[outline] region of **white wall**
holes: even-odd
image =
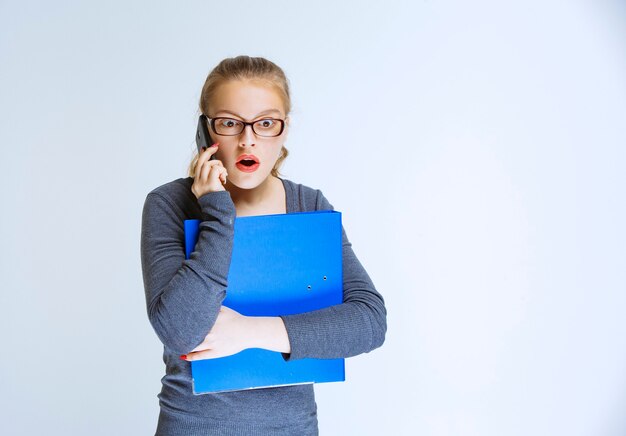
[[[0,86],[1,262],[0,327],[4,337],[0,373],[0,431],[4,434],[126,434],[152,434],[156,425],[163,349],[147,320],[139,259],[140,214],[146,193],[156,186],[184,175],[194,142],[197,101],[206,74],[221,58],[243,54],[268,57],[283,67],[292,84],[294,108],[284,177],[322,190],[342,216],[354,249],[387,302],[389,331],[384,347],[347,361],[347,382],[316,386],[321,434],[494,435],[622,435],[626,433],[626,243],[624,198],[626,147],[626,6],[620,1],[580,1],[474,2],[433,0],[418,2],[386,1],[366,8],[362,2],[165,2],[4,1],[0,3]],[[377,129],[379,120],[388,120],[386,129]]]

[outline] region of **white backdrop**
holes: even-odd
[[[4,1],[0,2],[1,290],[0,433],[15,435],[154,434],[158,410],[163,348],[147,320],[139,258],[140,217],[146,193],[157,186],[184,175],[194,144],[197,103],[205,76],[222,58],[242,54],[266,57],[283,67],[291,82],[294,106],[284,177],[322,190],[342,216],[354,250],[388,304],[388,336],[383,348],[347,360],[347,382],[316,386],[321,435],[622,435],[626,433],[626,244],[624,195],[626,183],[626,6],[621,1],[388,1],[366,6],[361,2],[152,2]]]

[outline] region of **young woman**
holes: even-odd
[[[175,180],[156,188],[147,195],[142,215],[141,257],[148,317],[164,348],[166,371],[159,396],[160,412],[156,435],[228,434],[239,435],[318,435],[316,406],[312,384],[198,395],[192,393],[190,361],[227,356],[248,348],[261,348],[281,352],[286,360],[309,358],[344,358],[371,351],[383,344],[386,331],[386,312],[384,301],[354,253],[343,227],[343,303],[313,312],[277,317],[247,317],[221,305],[225,296],[232,249],[235,217],[334,209],[321,191],[279,177],[278,169],[288,153],[284,145],[289,129],[290,96],[288,82],[281,68],[264,58],[240,56],[220,62],[206,79],[200,99],[200,110],[206,117],[208,131],[215,144],[203,150],[190,164],[189,177]],[[183,223],[185,219],[200,219],[200,234],[194,250],[204,255],[185,259]]]

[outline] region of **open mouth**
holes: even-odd
[[[244,172],[251,172],[255,171],[260,165],[259,161],[257,157],[253,155],[248,154],[246,155],[241,155],[236,163],[236,167],[240,170]]]

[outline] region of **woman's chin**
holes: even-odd
[[[257,173],[251,174],[247,174],[243,173],[243,174],[227,178],[226,188],[231,187],[250,190],[256,188],[260,185],[266,180],[268,175],[263,176]]]

